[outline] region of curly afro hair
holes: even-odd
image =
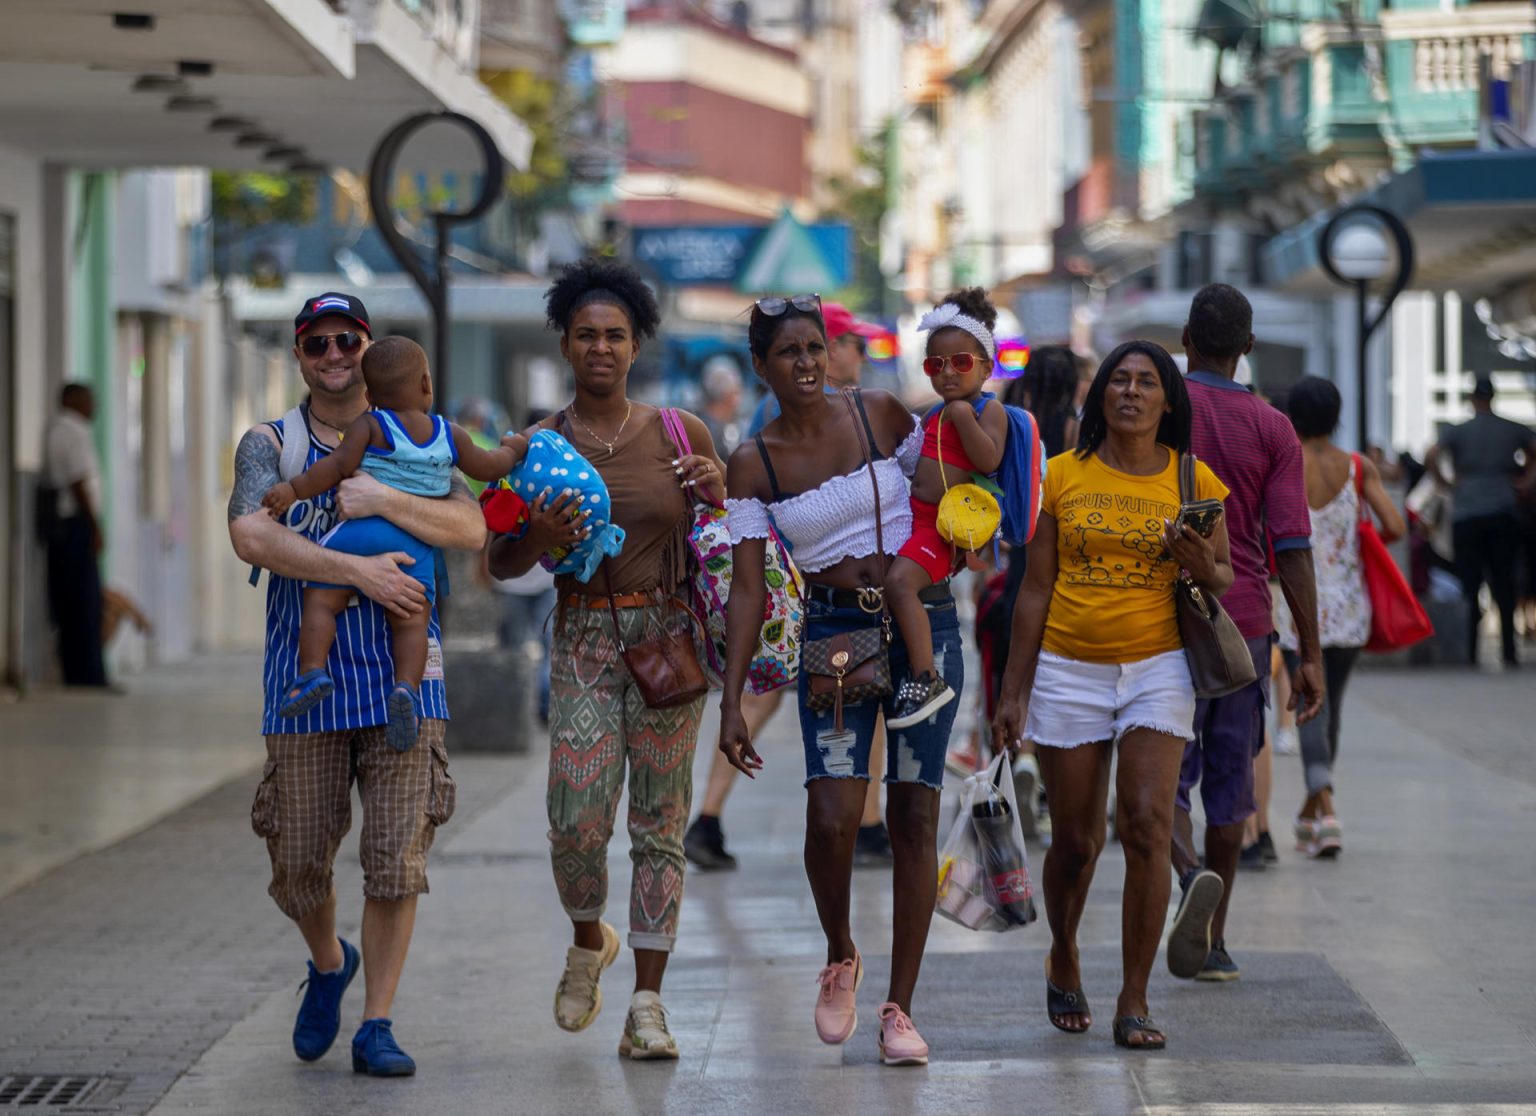
[[[938,305],[953,304],[959,307],[964,314],[979,321],[990,331],[995,331],[998,315],[998,311],[990,299],[986,290],[980,287],[970,287],[951,292],[938,301]]]
[[[653,338],[660,324],[660,311],[653,293],[636,270],[629,265],[615,261],[588,258],[566,266],[548,289],[545,296],[547,321],[551,328],[566,334],[577,311],[595,301],[614,305],[625,311],[638,338]]]

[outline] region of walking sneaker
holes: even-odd
[[[307,962],[309,975],[300,987],[305,995],[297,1016],[293,1032],[293,1048],[299,1058],[306,1061],[317,1061],[331,1048],[339,1032],[341,1019],[340,1010],[345,992],[358,971],[360,960],[359,951],[345,940],[338,939],[342,948],[343,962],[341,969],[330,973],[320,973],[311,961]]]
[[[929,671],[902,684],[896,698],[896,715],[887,719],[887,728],[892,729],[903,729],[919,723],[929,718],[956,696],[954,690],[941,678]]]
[[[363,1022],[352,1041],[352,1058],[354,1072],[383,1077],[412,1076],[416,1071],[416,1064],[397,1044],[392,1034],[392,1020],[385,1018],[375,1018]]]
[[[1224,982],[1239,980],[1240,970],[1228,953],[1223,940],[1218,940],[1213,944],[1207,957],[1196,978],[1201,981]]]
[[[856,834],[854,861],[854,867],[876,867],[889,865],[894,859],[888,830],[883,822],[878,822],[872,825],[859,827]]]
[[[737,859],[725,850],[723,839],[723,831],[718,817],[699,814],[684,835],[683,846],[685,857],[703,871],[737,869]]]
[[[909,1016],[896,1003],[888,1002],[881,1005],[878,1011],[880,1021],[879,1046],[881,1063],[891,1066],[912,1065],[924,1065],[928,1063],[929,1047],[918,1032]]]
[[[1332,859],[1337,857],[1342,850],[1342,828],[1336,817],[1331,814],[1317,819],[1313,839],[1309,844],[1306,851],[1308,856],[1313,859]]]
[[[1190,979],[1200,976],[1211,952],[1211,922],[1225,890],[1220,875],[1206,869],[1194,869],[1181,878],[1182,897],[1170,930],[1166,950],[1166,963],[1171,974],[1182,979]]]
[[[566,966],[556,990],[554,1004],[555,1021],[561,1029],[570,1032],[578,1032],[588,1027],[601,1011],[602,998],[599,982],[601,972],[616,960],[620,944],[618,932],[610,925],[602,921],[603,950],[594,951],[572,946],[568,949]]]
[[[1253,844],[1243,847],[1240,852],[1239,863],[1239,868],[1243,870],[1258,871],[1264,870],[1266,866],[1261,843],[1257,839]]]
[[[1317,819],[1305,817],[1298,815],[1294,823],[1293,830],[1296,841],[1296,847],[1298,851],[1308,851],[1316,836]]]
[[[618,1048],[619,1055],[635,1060],[677,1059],[679,1055],[678,1047],[668,1028],[666,1017],[667,1013],[658,993],[650,991],[634,992],[626,1020],[625,1029]]]
[[[1012,762],[1014,785],[1023,835],[1027,840],[1037,838],[1037,830],[1034,806],[1037,788],[1041,786],[1038,765],[1034,754],[1025,753],[1014,758]]]
[[[1285,726],[1277,729],[1274,735],[1273,743],[1275,755],[1293,755],[1298,754],[1300,750],[1298,729],[1293,726]]]
[[[861,956],[856,951],[854,958],[827,965],[817,977],[820,988],[814,1014],[816,1030],[822,1042],[834,1045],[844,1043],[857,1027],[856,994],[864,976]]]

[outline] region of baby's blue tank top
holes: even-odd
[[[387,486],[413,494],[428,497],[445,497],[450,490],[453,471],[457,463],[457,451],[447,422],[439,416],[433,415],[433,435],[423,444],[413,440],[399,419],[392,411],[375,408],[373,412],[389,445],[382,450],[370,445],[359,468]]]

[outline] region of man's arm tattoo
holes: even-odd
[[[237,446],[234,465],[234,484],[228,507],[228,518],[230,522],[261,509],[261,499],[269,489],[280,481],[280,450],[274,442],[259,431],[253,430],[247,432]]]

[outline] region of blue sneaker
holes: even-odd
[[[293,1047],[297,1056],[304,1061],[314,1061],[324,1056],[333,1044],[339,1031],[341,1003],[347,988],[355,976],[360,964],[360,955],[357,949],[344,940],[339,939],[345,960],[340,971],[332,973],[319,973],[311,960],[307,962],[310,975],[301,987],[305,994],[293,1030]]]
[[[353,1072],[386,1077],[415,1075],[416,1067],[414,1061],[400,1049],[392,1034],[392,1021],[384,1017],[364,1021],[352,1041]]]

